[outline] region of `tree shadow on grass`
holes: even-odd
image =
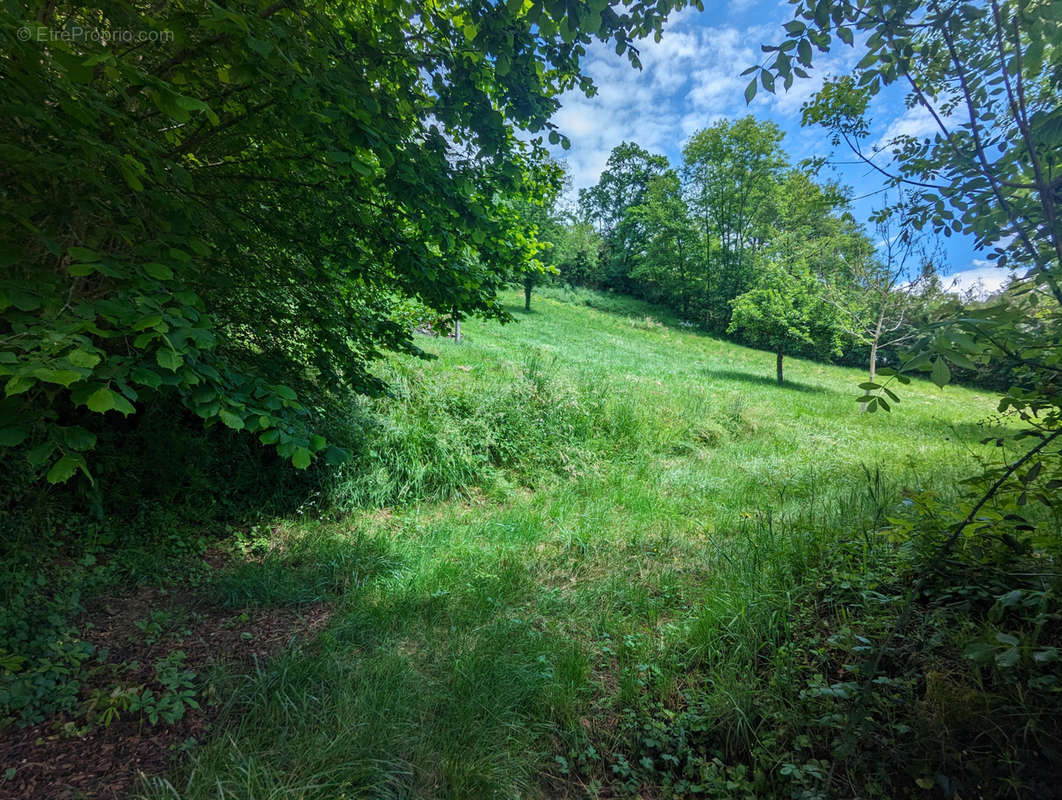
[[[820,394],[834,393],[836,390],[831,389],[818,385],[807,384],[787,379],[781,384],[773,377],[731,370],[721,370],[707,369],[704,374],[709,378],[738,382],[778,389]]]
[[[251,605],[282,606],[301,606],[334,600],[351,590],[358,589],[378,578],[393,574],[401,567],[401,558],[377,539],[361,535],[330,531],[326,525],[321,527],[268,552],[264,557],[238,561],[218,572],[204,589],[205,596],[218,604],[236,607]]]
[[[365,592],[342,603],[321,636],[272,660],[267,669],[248,676],[233,699],[233,711],[192,757],[188,790],[207,794],[217,786],[241,786],[250,773],[256,782],[248,794],[262,797],[278,794],[284,785],[314,785],[320,797],[354,793],[376,796],[437,796],[444,785],[452,797],[522,797],[534,783],[540,734],[551,719],[571,718],[590,671],[588,656],[566,637],[542,630],[518,613],[536,588],[535,575],[523,560],[503,554],[478,554],[442,560],[433,565],[397,564],[387,544],[367,539],[359,552],[377,578],[369,580]],[[404,579],[392,580],[397,569]]]
[[[1006,437],[1014,429],[989,423],[983,423],[981,419],[976,418],[968,420],[955,422],[936,418],[922,418],[915,424],[924,431],[924,436],[950,440],[955,440],[969,445],[979,443],[983,440],[998,437]]]
[[[504,306],[504,310],[514,317],[520,317],[533,316],[539,313],[538,309],[534,304],[530,310],[526,309],[521,301],[520,303],[506,304]]]

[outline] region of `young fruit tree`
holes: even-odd
[[[909,227],[897,226],[895,214],[886,209],[876,215],[876,232],[879,244],[877,252],[870,246],[856,249],[840,268],[820,275],[825,297],[838,311],[838,322],[846,334],[856,342],[868,348],[868,382],[875,382],[881,350],[893,350],[913,341],[919,334],[912,318],[926,306],[926,294],[936,282],[936,265],[924,239]]]

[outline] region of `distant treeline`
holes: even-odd
[[[550,258],[561,282],[622,293],[665,305],[682,318],[714,334],[788,354],[866,365],[892,363],[938,310],[955,302],[938,276],[939,251],[927,237],[897,224],[904,200],[897,194],[870,221],[875,237],[852,215],[850,189],[832,181],[819,180],[813,167],[794,166],[781,146],[783,132],[773,123],[746,117],[733,121],[723,120],[691,136],[678,166],[630,141],[614,148],[597,185],[579,191],[577,205],[538,223],[554,246]]]

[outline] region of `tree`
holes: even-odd
[[[545,278],[546,273],[557,274],[556,267],[552,266],[550,254],[560,236],[561,225],[556,207],[559,196],[565,187],[571,185],[564,164],[549,159],[540,170],[542,178],[538,185],[525,187],[521,192],[511,198],[510,203],[524,225],[523,235],[530,241],[540,243],[535,257],[519,265],[513,279],[523,287],[525,303],[524,310],[530,313],[533,288]]]
[[[557,269],[562,280],[570,285],[593,285],[599,281],[599,256],[602,246],[601,238],[592,224],[573,211],[563,211],[553,232],[552,248],[547,255],[549,263]]]
[[[783,383],[783,356],[799,349],[809,350],[821,356],[840,355],[841,337],[833,307],[825,301],[819,282],[808,264],[808,258],[812,255],[815,245],[800,241],[796,235],[783,236],[784,243],[771,256],[762,256],[753,286],[732,300],[732,318],[727,329],[729,333],[743,332],[752,344],[772,349],[776,355],[776,375],[779,386]]]
[[[643,205],[633,207],[630,213],[639,220],[641,225],[648,233],[645,256],[632,271],[631,276],[650,287],[652,296],[669,303],[676,302],[682,315],[689,316],[691,296],[698,294],[698,285],[695,274],[697,234],[686,203],[678,175],[672,169],[650,180]]]
[[[0,267],[0,370],[6,397],[0,407],[0,444],[27,452],[30,463],[54,483],[89,471],[84,454],[94,446],[93,428],[167,393],[205,421],[253,433],[301,468],[328,445],[316,432],[310,408],[352,393],[381,389],[367,364],[384,349],[420,352],[393,308],[408,297],[442,313],[505,315],[495,294],[508,275],[537,251],[504,198],[537,180],[542,137],[565,143],[549,119],[564,89],[594,90],[579,64],[591,40],[609,41],[638,65],[631,39],[660,32],[663,20],[685,0],[621,7],[554,2],[504,3],[404,0],[291,3],[248,0],[224,6],[196,0],[183,4],[37,2],[0,8],[0,59],[5,67],[0,119],[0,204],[5,255]],[[139,31],[135,43],[72,32]]]
[[[780,144],[784,134],[774,123],[759,121],[749,115],[734,122],[724,120],[694,134],[683,150],[683,175],[690,209],[700,228],[700,259],[704,288],[704,311],[709,329],[726,330],[730,310],[729,301],[748,286],[751,263],[744,255],[762,238],[761,226],[772,193],[786,165],[786,158]]]
[[[790,169],[782,175],[764,200],[761,215],[765,222],[753,265],[751,287],[731,300],[733,315],[727,332],[742,332],[751,344],[770,347],[776,353],[778,382],[783,380],[783,355],[801,352],[823,358],[840,355],[844,336],[842,319],[837,306],[829,301],[828,285],[847,280],[847,266],[865,255],[872,247],[847,211],[847,191],[833,183],[818,184],[802,169]]]
[[[845,262],[842,271],[821,275],[827,299],[839,310],[839,321],[845,332],[857,342],[869,347],[868,382],[875,382],[880,350],[896,348],[915,339],[919,333],[913,325],[915,313],[925,308],[936,274],[935,264],[923,240],[910,228],[897,228],[895,214],[884,211],[877,217],[876,230],[881,250],[876,254],[871,247],[858,248]]]
[[[630,210],[645,203],[650,182],[668,168],[667,157],[651,154],[634,142],[624,142],[613,149],[598,183],[593,187],[579,191],[580,204],[587,219],[594,221],[604,242],[605,282],[606,287],[631,293],[633,286],[630,277],[637,260],[645,250],[648,233],[641,221]]]

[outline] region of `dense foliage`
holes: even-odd
[[[203,421],[253,433],[301,468],[327,446],[314,421],[327,401],[381,388],[367,366],[383,349],[413,352],[409,302],[435,313],[503,315],[494,294],[512,270],[526,268],[540,247],[526,222],[505,200],[515,193],[534,197],[551,185],[553,173],[541,170],[543,132],[560,142],[549,118],[563,89],[594,89],[578,68],[590,39],[613,40],[621,53],[631,38],[655,32],[676,2],[613,8],[609,4],[387,2],[186,4],[179,5],[42,3],[0,9],[3,261],[0,279],[0,372],[5,376],[0,445],[25,454],[31,468],[56,483],[84,472],[100,426],[136,412],[159,394],[172,395]],[[526,145],[513,134],[518,126],[536,135]]]

